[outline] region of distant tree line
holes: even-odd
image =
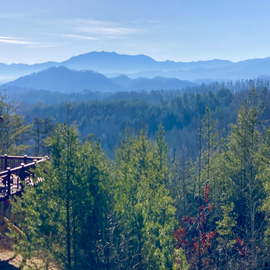
[[[225,88],[221,88],[216,93],[210,92],[199,94],[185,93],[181,95],[175,91],[162,91],[145,94],[141,93],[118,93],[117,99],[99,100],[93,100],[82,102],[71,102],[71,121],[76,121],[82,140],[92,133],[100,139],[102,147],[110,157],[113,157],[115,148],[121,138],[121,133],[126,127],[130,127],[137,135],[145,124],[148,128],[147,133],[150,138],[154,138],[160,124],[163,126],[166,132],[166,139],[169,144],[169,152],[178,151],[184,147],[188,149],[189,157],[196,158],[198,151],[198,145],[193,142],[197,140],[197,131],[199,127],[200,120],[205,111],[206,107],[210,109],[218,121],[217,127],[218,131],[227,133],[229,131],[228,124],[235,123],[238,110],[244,98],[248,97],[248,91],[233,93]],[[29,155],[36,151],[38,144],[40,149],[44,149],[43,145],[39,143],[37,137],[39,132],[46,137],[56,121],[65,122],[65,103],[61,103],[54,105],[43,105],[39,104],[24,111],[25,119],[29,123],[35,123],[32,131],[35,134],[27,136],[33,140],[27,143],[33,145],[28,151]],[[269,112],[269,92],[266,88],[262,88],[258,93],[258,103],[264,110],[262,117],[266,119]],[[41,127],[43,120],[46,127]],[[41,126],[38,132],[38,126]],[[47,154],[44,151],[40,153]]]
[[[222,80],[224,81],[200,80],[197,81],[197,86],[181,88],[182,89],[163,89],[148,91],[140,90],[142,91],[111,92],[106,92],[94,91],[85,89],[85,90],[77,93],[75,88],[74,93],[53,92],[46,90],[40,90],[29,88],[23,88],[15,86],[7,86],[7,93],[9,96],[26,105],[44,104],[49,105],[54,104],[58,104],[67,100],[74,102],[82,102],[90,100],[114,100],[127,99],[125,100],[142,99],[152,103],[159,103],[160,99],[170,100],[177,96],[181,96],[185,93],[193,95],[197,93],[202,94],[208,93],[210,91],[214,94],[221,89],[227,89],[234,93],[252,90],[252,87],[256,87],[257,91],[261,91],[263,88],[270,89],[270,76],[261,76],[256,78],[247,80]],[[6,89],[5,85],[0,86],[0,91]]]

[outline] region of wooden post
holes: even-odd
[[[13,224],[13,223],[15,220],[17,216],[16,214],[13,215],[10,220],[9,220],[0,213],[0,218],[6,223],[0,227],[0,232],[4,230],[7,226],[8,228],[8,225],[12,225],[11,226],[18,234],[23,235],[23,233],[18,227]]]
[[[22,182],[24,179],[25,181],[25,173],[24,169],[25,163],[21,163],[22,168],[20,172],[19,176],[21,180],[21,190],[23,193],[24,186]]]
[[[19,179],[20,179],[18,175],[17,174],[16,181],[16,189],[19,190]]]
[[[8,166],[7,162],[8,160],[8,155],[6,154],[4,155],[5,159],[5,170],[6,170]]]
[[[24,164],[27,164],[27,155],[24,155]]]
[[[7,175],[7,179],[8,193],[8,197],[11,193],[11,187],[10,182],[11,178],[10,180],[11,176],[10,178],[11,174],[10,171],[10,167],[7,167],[8,172]]]

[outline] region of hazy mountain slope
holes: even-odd
[[[69,68],[76,69],[87,69],[96,70],[100,72],[108,72],[115,71],[119,72],[124,73],[129,70],[134,71],[148,70],[153,68],[158,64],[155,60],[147,56],[143,55],[138,55],[134,56],[128,55],[122,55],[112,52],[113,53],[105,52],[91,52],[86,54],[75,56],[66,61],[65,61],[60,64]]]
[[[257,77],[261,75],[270,75],[270,57],[267,57],[269,58],[248,60],[236,63],[235,64],[231,69],[227,71],[226,76],[229,78],[248,78],[253,79],[251,78]]]
[[[66,61],[65,61],[60,64],[69,68],[76,69],[85,69],[96,70],[103,73],[106,72],[118,72],[125,73],[130,72],[149,71],[153,70],[166,71],[178,70],[179,69],[188,70],[200,67],[211,68],[219,68],[229,66],[231,66],[233,63],[229,61],[221,60],[200,61],[196,62],[182,62],[166,61],[162,62],[156,61],[148,56],[142,55],[124,55],[118,54],[114,52],[91,52],[86,54],[75,56]]]
[[[7,83],[6,86],[14,86],[46,90],[62,92],[63,93],[77,92],[88,89],[94,91],[110,92],[123,91],[124,89],[123,87],[112,82],[108,78],[101,74],[91,71],[78,71],[70,70],[65,67],[61,66],[62,67],[52,67],[40,72],[36,73],[26,76],[20,78],[12,82]]]
[[[81,70],[93,70],[100,73],[113,74],[124,74],[134,79],[141,76],[151,78],[158,76],[167,77],[173,77],[182,80],[211,79],[217,80],[224,79],[248,79],[262,75],[270,75],[270,58],[258,59],[252,59],[234,63],[230,61],[216,59],[207,61],[187,62],[164,61],[162,62],[156,61],[150,57],[143,55],[123,55],[112,52],[91,52],[86,54],[78,55],[60,63],[54,62],[49,62],[31,65],[21,64],[14,64],[8,65],[0,63],[0,80],[13,80],[20,76],[40,71],[52,66],[64,66],[70,69]],[[128,81],[124,82],[122,77],[119,84],[125,87],[128,86]],[[118,79],[115,79],[116,84]]]
[[[145,91],[164,89],[178,89],[180,90],[186,87],[196,86],[196,84],[186,81],[182,81],[172,78],[157,77],[152,79],[144,78],[140,78],[133,80],[125,76],[121,76],[110,79],[99,73],[91,71],[76,71],[67,69],[66,67],[61,66],[59,67],[52,67],[43,71],[22,77],[14,81],[5,84],[5,87],[15,89],[19,87],[22,92],[27,91],[29,88],[47,90],[64,93],[79,92],[87,89],[88,90],[106,92],[114,92],[135,90],[147,90]]]
[[[156,77],[152,79],[144,78],[140,78],[133,80],[131,85],[130,86],[130,90],[144,90],[148,91],[156,89],[166,89],[170,90],[175,89],[183,89],[183,88],[195,86],[197,84],[192,83],[189,81],[182,81],[178,79],[172,78]]]
[[[110,79],[112,81],[127,88],[127,90],[135,90],[133,91],[141,90],[152,91],[150,90],[171,89],[169,90],[176,89],[182,89],[188,87],[196,86],[196,84],[189,81],[185,81],[174,78],[159,77],[151,78],[151,79],[143,77],[140,77],[136,79],[131,79],[125,75],[121,75]]]
[[[207,79],[215,79],[213,80],[219,79],[219,74],[218,69],[209,69],[200,67],[195,69],[189,70],[184,70],[169,71],[167,72],[155,70],[153,71],[145,71],[134,73],[129,73],[127,74],[130,78],[135,79],[139,77],[144,77],[148,78],[159,77],[176,78],[182,80],[188,80]]]
[[[12,64],[8,65],[6,64],[0,63],[0,79],[3,80],[13,80],[18,77],[28,75],[34,72],[42,71],[43,70],[53,66],[59,66],[60,64],[56,62],[47,62],[43,63],[31,65],[23,64]]]
[[[111,81],[120,85],[127,88],[131,86],[129,85],[131,85],[133,80],[128,77],[124,75],[121,75],[116,77],[110,78]]]
[[[97,71],[103,73],[121,73],[127,75],[131,78],[145,77],[152,78],[157,76],[172,77],[182,80],[211,79],[244,79],[256,77],[262,74],[270,75],[270,58],[258,59],[252,59],[234,63],[227,60],[220,60],[216,59],[207,61],[187,62],[180,62],[168,61],[160,62],[144,55],[137,55],[133,56],[129,55],[122,55],[112,52],[91,52],[86,54],[75,56],[66,61],[65,61],[60,64],[73,69],[88,69]]]

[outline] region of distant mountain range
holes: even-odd
[[[248,79],[264,75],[270,75],[270,57],[262,59],[254,59],[242,61],[234,63],[226,60],[217,60],[190,62],[182,62],[166,61],[160,62],[144,55],[121,55],[114,52],[92,52],[76,56],[60,63],[56,62],[49,62],[31,65],[23,64],[15,64],[7,65],[0,62],[0,81],[14,80],[19,77],[44,70],[50,67],[57,67],[64,66],[70,69],[77,70],[93,70],[109,77],[114,77],[123,74],[134,79],[140,77],[153,78],[158,76],[163,77],[171,77],[183,80],[195,80],[210,79],[214,80],[239,79]]]
[[[22,89],[26,88],[27,89],[46,90],[64,93],[79,92],[85,90],[108,92],[133,91],[144,90],[148,91],[152,90],[169,89],[167,90],[176,89],[182,90],[183,88],[196,86],[197,84],[187,81],[183,81],[173,78],[156,77],[152,79],[144,78],[131,79],[128,77],[123,75],[113,78],[109,78],[97,72],[87,70],[83,71],[71,70],[63,66],[58,67],[51,67],[42,71],[21,77],[11,82],[6,83],[5,86],[8,89],[14,89],[14,91],[18,92],[18,87]]]

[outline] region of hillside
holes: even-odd
[[[140,77],[136,79],[130,79],[129,77],[122,75],[118,76],[110,79],[111,81],[123,86],[124,87],[128,90],[131,91],[145,90],[146,91],[165,89],[170,89],[168,90],[177,89],[182,89],[188,87],[192,87],[196,86],[196,84],[189,81],[185,81],[174,78],[158,77],[151,78],[151,79],[143,77]]]
[[[31,88],[38,89],[54,91],[62,92],[63,93],[76,92],[88,89],[89,90],[107,92],[114,92],[124,90],[122,86],[115,84],[102,74],[91,71],[80,71],[70,70],[65,67],[61,66],[59,67],[52,67],[40,72],[25,76],[18,79],[12,82],[5,84],[7,87],[12,86]]]
[[[11,82],[5,84],[5,87],[10,88],[16,88],[16,92],[18,92],[18,88],[28,88],[39,90],[39,89],[46,90],[55,91],[63,93],[80,92],[84,90],[107,92],[134,91],[141,90],[152,91],[150,90],[170,89],[168,90],[176,89],[180,90],[187,87],[193,87],[198,85],[188,81],[182,81],[178,79],[158,77],[152,79],[144,78],[140,78],[133,80],[125,76],[121,76],[110,79],[99,73],[91,71],[79,71],[71,70],[65,67],[62,66],[58,67],[52,67],[40,72],[25,76]],[[25,89],[22,89],[21,92],[25,92]]]
[[[131,78],[145,77],[150,78],[159,76],[164,77],[173,77],[182,80],[212,79],[216,80],[227,79],[248,79],[262,75],[270,75],[270,58],[255,59],[251,59],[238,62],[233,62],[226,60],[220,60],[216,59],[207,61],[187,62],[161,61],[157,61],[146,55],[128,55],[118,54],[114,52],[105,52],[91,52],[72,57],[66,61],[60,62],[49,62],[31,65],[23,64],[15,64],[7,65],[0,62],[0,80],[14,80],[20,76],[24,76],[34,72],[38,72],[53,66],[55,67],[64,66],[70,69],[79,70],[93,70],[109,77],[114,77],[123,74]]]

